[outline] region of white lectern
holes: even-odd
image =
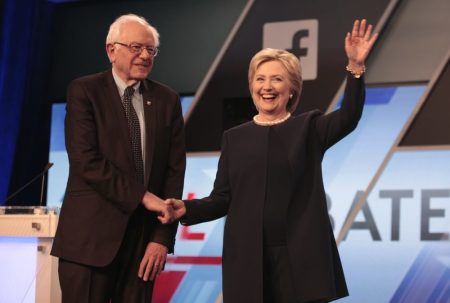
[[[57,273],[57,258],[50,255],[50,251],[58,220],[58,209],[41,207],[0,207],[0,256],[3,270],[0,270],[0,279],[2,282],[2,287],[7,288],[0,292],[0,302],[7,297],[19,299],[19,302],[28,302],[33,301],[34,296],[36,303],[57,303],[61,302],[61,295]],[[27,268],[31,266],[36,268]]]

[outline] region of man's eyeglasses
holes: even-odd
[[[133,53],[138,53],[140,54],[145,49],[150,55],[154,57],[158,55],[159,49],[156,47],[145,46],[137,43],[133,43],[127,44],[119,42],[115,42],[112,44],[118,44],[126,47]]]

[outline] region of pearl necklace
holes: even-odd
[[[256,114],[253,118],[253,120],[257,125],[266,126],[270,126],[279,124],[284,122],[290,118],[291,117],[291,113],[289,111],[286,116],[280,119],[272,121],[262,121],[258,120],[257,116]]]

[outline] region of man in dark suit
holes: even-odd
[[[144,18],[134,15],[120,16],[111,26],[106,41],[106,50],[112,66],[112,70],[75,79],[68,88],[65,136],[70,165],[69,179],[52,250],[53,255],[59,257],[59,276],[63,302],[150,302],[153,288],[153,280],[164,267],[167,253],[173,252],[177,224],[161,225],[158,218],[163,222],[169,220],[171,210],[160,198],[181,197],[185,170],[185,156],[184,127],[179,98],[176,92],[164,85],[147,79],[158,51],[159,33]]]

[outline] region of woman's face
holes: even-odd
[[[269,120],[273,120],[285,117],[287,113],[286,107],[290,97],[290,84],[287,72],[282,64],[278,61],[273,61],[263,62],[256,70],[251,83],[251,92],[252,98],[260,116]]]

